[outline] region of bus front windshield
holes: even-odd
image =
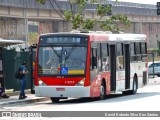
[[[78,46],[64,47],[66,46],[60,47],[54,46],[48,47],[48,46],[46,47],[39,47],[38,68],[38,74],[41,75],[84,75],[85,73],[86,65],[86,61],[87,47],[81,47],[83,46],[77,47]]]

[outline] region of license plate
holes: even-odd
[[[56,91],[65,91],[65,88],[56,88]]]

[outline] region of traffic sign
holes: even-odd
[[[157,2],[157,15],[160,15],[160,2]]]
[[[67,76],[68,72],[68,67],[62,67],[61,70],[61,74],[65,75],[66,74]]]

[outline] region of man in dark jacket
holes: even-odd
[[[21,85],[21,89],[19,99],[23,99],[28,97],[26,96],[25,95],[25,90],[24,92],[26,85],[26,75],[28,72],[26,68],[27,65],[26,62],[23,62],[21,66],[23,76],[21,80],[20,81]]]

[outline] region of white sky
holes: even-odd
[[[158,1],[159,3],[160,1],[160,0],[117,0],[120,2],[131,2],[136,3],[149,4],[156,5]],[[114,1],[115,0],[113,0],[113,1]]]

